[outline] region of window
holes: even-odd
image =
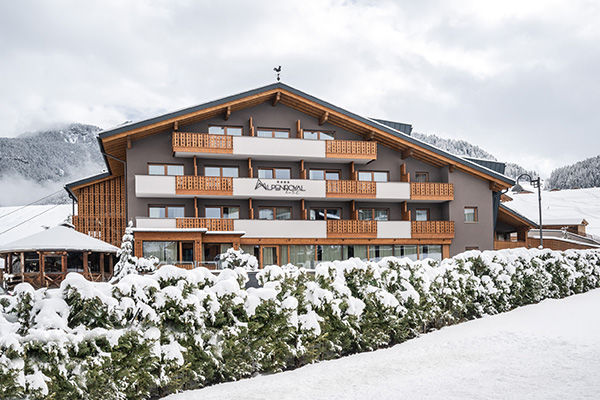
[[[283,129],[262,128],[258,128],[256,134],[259,137],[263,137],[284,138],[289,138],[289,130]]]
[[[287,168],[258,168],[258,177],[262,179],[291,179],[291,169]]]
[[[389,209],[366,208],[362,208],[358,210],[358,220],[366,220],[385,221],[389,220]]]
[[[173,164],[148,164],[148,175],[162,175],[179,176],[184,175],[184,169],[183,165]]]
[[[337,208],[326,208],[328,209],[320,208],[314,208],[310,209],[309,218],[311,220],[329,220],[327,219],[337,220],[341,219],[341,209]]]
[[[429,182],[429,173],[427,172],[415,172],[415,177],[414,181],[423,183],[425,182]]]
[[[174,206],[154,205],[150,205],[148,208],[149,211],[148,214],[150,218],[183,218],[185,214],[184,210],[184,206]]]
[[[340,171],[334,170],[311,169],[309,172],[309,179],[314,180],[340,180]]]
[[[464,210],[464,222],[467,223],[474,223],[478,222],[478,208],[476,207],[465,207]]]
[[[315,130],[304,130],[303,133],[303,137],[304,139],[315,140],[334,140],[334,133],[332,132],[323,131]]]
[[[291,208],[287,207],[260,207],[259,210],[259,219],[274,220],[272,219],[283,220],[287,220],[291,219]]]
[[[385,171],[359,171],[358,174],[358,180],[361,181],[366,181],[385,182],[389,181],[389,172]]]
[[[415,221],[428,221],[429,219],[429,209],[416,209],[415,212]]]
[[[441,245],[420,245],[419,248],[419,260],[423,260],[427,258],[433,259],[439,261],[441,261],[442,257],[442,252]]]
[[[162,263],[173,263],[177,261],[177,249],[178,245],[176,241],[143,241],[142,246],[143,257],[147,258],[151,256],[156,257]]]
[[[218,219],[222,218],[227,219],[239,219],[239,207],[224,206],[218,207],[220,206],[205,206],[205,218],[209,218]]]
[[[230,126],[209,126],[209,134],[227,135],[232,136],[242,136],[242,131],[243,133],[242,127]]]
[[[239,177],[239,167],[229,167],[209,166],[205,166],[204,169],[204,176],[211,177]]]

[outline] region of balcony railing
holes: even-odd
[[[209,134],[186,132],[173,132],[172,137],[173,152],[198,152],[221,153],[233,153],[233,136]]]
[[[207,195],[233,195],[233,179],[229,177],[216,177],[194,176],[176,176],[176,194]]]
[[[340,140],[339,140],[326,141],[326,157],[343,158],[352,158],[377,159],[377,142],[371,141]]]
[[[327,220],[327,236],[330,237],[377,237],[377,221],[365,220]]]
[[[454,200],[454,191],[453,184],[447,183],[421,182],[413,182],[410,184],[411,188],[411,200]]]
[[[326,193],[328,197],[348,197],[349,194],[354,197],[367,198],[376,198],[376,182],[366,181],[344,180],[327,180]]]
[[[198,218],[176,218],[176,227],[186,229],[184,228],[193,229],[204,228],[210,231],[234,231],[234,219],[220,219]]]
[[[454,238],[454,221],[412,221],[411,226],[411,238],[436,239],[443,239],[447,238],[449,239]]]

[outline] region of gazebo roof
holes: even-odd
[[[68,224],[62,224],[6,244],[0,244],[0,253],[31,251],[89,251],[107,253],[116,253],[118,248],[110,244],[77,231]]]

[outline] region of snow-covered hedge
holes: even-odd
[[[404,341],[422,332],[488,314],[494,314],[547,298],[558,298],[600,287],[600,251],[556,251],[516,249],[493,252],[467,252],[438,263],[432,260],[413,262],[407,259],[386,258],[376,263],[354,259],[320,264],[313,273],[293,266],[269,266],[258,273],[260,288],[242,289],[248,278],[246,270],[241,268],[223,270],[218,276],[203,268],[187,270],[165,265],[151,275],[125,275],[117,284],[88,282],[79,274],[69,274],[59,289],[34,290],[27,284],[18,285],[13,296],[0,297],[0,398],[16,398],[105,399],[133,399],[158,397],[177,391],[247,377],[257,373],[279,371],[322,360],[387,346]]]

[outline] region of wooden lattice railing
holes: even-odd
[[[208,229],[210,231],[234,231],[234,219],[220,219],[198,218],[176,218],[176,228],[193,228],[195,229],[202,228]]]
[[[421,182],[411,182],[411,200],[454,200],[454,189],[453,184],[447,183]]]
[[[233,192],[233,179],[229,177],[215,177],[193,176],[176,176],[176,194],[203,194],[226,195],[231,195]]]
[[[412,238],[454,238],[454,221],[411,221],[411,234]]]
[[[343,140],[331,140],[326,142],[326,157],[343,158],[352,158],[377,159],[377,143],[373,141]]]
[[[377,237],[377,221],[365,220],[327,220],[327,233],[328,237]]]
[[[186,132],[173,132],[172,137],[172,141],[173,151],[184,152],[192,152],[196,151],[218,153],[231,153],[233,150],[233,136]]]
[[[346,197],[349,195],[356,197],[362,197],[375,198],[376,194],[376,182],[368,181],[346,180],[331,180],[327,182],[327,197]]]

